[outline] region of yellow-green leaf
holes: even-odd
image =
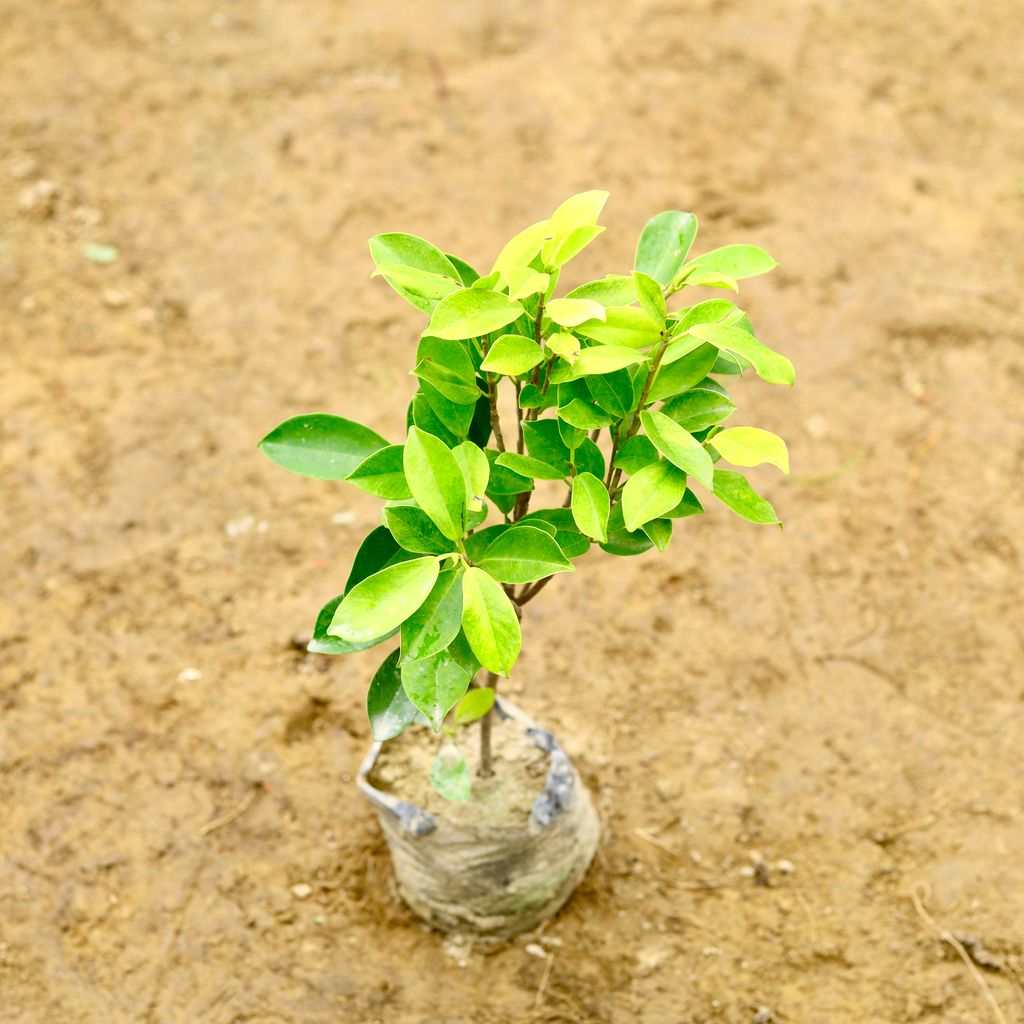
[[[734,465],[748,467],[768,463],[777,467],[785,473],[789,473],[789,460],[787,447],[783,439],[774,433],[759,428],[749,427],[733,427],[726,429],[715,435],[710,442],[713,446],[726,460]]]

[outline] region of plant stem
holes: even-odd
[[[492,763],[492,721],[494,713],[493,708],[480,720],[480,745],[478,775],[482,777],[491,777],[494,773]],[[497,696],[497,673],[488,671],[485,684],[492,689]]]
[[[669,341],[668,337],[663,335],[644,385],[637,407],[633,411],[629,426],[622,441],[624,442],[635,434],[639,426],[640,413],[643,409],[657,373],[663,356]],[[609,491],[614,491],[622,472],[621,469],[615,469],[609,480]],[[614,458],[614,449],[612,459]]]
[[[496,446],[499,452],[505,452],[506,448],[503,437],[497,403],[497,384],[495,375],[486,372],[485,376],[487,383],[488,395],[490,410],[490,420]],[[481,339],[481,348],[485,358],[489,348],[489,335],[484,335]]]

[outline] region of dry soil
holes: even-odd
[[[995,1022],[980,984],[913,906],[915,890],[938,926],[966,936],[1007,1022],[1024,1021],[1024,672],[1022,666],[1024,151],[1024,10],[1018,0],[763,0],[415,3],[0,0],[0,650],[0,1021],[21,1024],[372,1024],[847,1022]],[[378,653],[337,661],[303,654],[291,643],[338,588],[378,502],[348,488],[286,475],[256,453],[255,441],[282,419],[302,411],[338,411],[399,437],[420,318],[370,274],[364,239],[381,230],[412,230],[481,265],[516,231],[583,187],[609,188],[608,232],[579,259],[571,280],[628,269],[636,233],[651,212],[675,206],[700,213],[703,247],[743,239],[768,247],[783,268],[743,289],[760,332],[798,364],[795,390],[743,383],[744,417],[790,439],[794,475],[755,474],[787,526],[757,529],[720,508],[681,524],[669,553],[631,560],[591,557],[526,609],[527,647],[508,692],[559,736],[597,794],[606,832],[601,854],[576,897],[541,934],[487,949],[425,932],[391,893],[385,847],[352,780],[369,741],[361,702]]]

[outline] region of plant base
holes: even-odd
[[[415,745],[422,763],[413,772],[416,751],[403,752],[409,771],[375,744],[359,772],[359,787],[374,807],[390,850],[399,894],[418,916],[440,930],[507,937],[532,929],[559,910],[583,878],[595,852],[601,829],[591,799],[572,763],[550,733],[540,728],[515,706],[499,698],[494,729],[496,773],[493,779],[475,781],[475,795],[468,804],[450,804],[427,798],[423,784],[436,741],[423,732],[423,742],[406,734],[405,742]]]

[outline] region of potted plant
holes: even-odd
[[[332,655],[360,651],[399,638],[369,683],[367,709],[375,744],[360,773],[360,786],[376,807],[393,859],[399,891],[415,911],[435,926],[506,935],[531,927],[560,908],[585,873],[600,833],[588,791],[554,737],[496,694],[520,654],[522,608],[596,544],[610,555],[629,556],[668,548],[676,521],[704,511],[698,494],[710,496],[752,523],[779,524],[775,511],[734,467],[771,463],[788,472],[787,447],[778,436],[752,426],[722,426],[736,408],[720,380],[750,369],[767,382],[793,384],[793,364],[757,339],[748,316],[729,299],[714,297],[671,309],[667,300],[694,287],[738,291],[738,280],[772,270],[776,262],[758,246],[732,244],[691,258],[698,219],[680,210],[659,213],[643,227],[631,274],[605,276],[555,297],[563,267],[604,230],[596,224],[608,193],[593,190],[569,198],[550,216],[512,237],[485,275],[416,236],[391,232],[369,240],[375,273],[426,317],[411,373],[417,380],[403,441],[392,443],[364,425],[320,412],[289,419],[260,442],[267,456],[293,472],[326,480],[343,480],[384,500],[381,521],[357,551],[344,591],[321,609],[308,650]]]

